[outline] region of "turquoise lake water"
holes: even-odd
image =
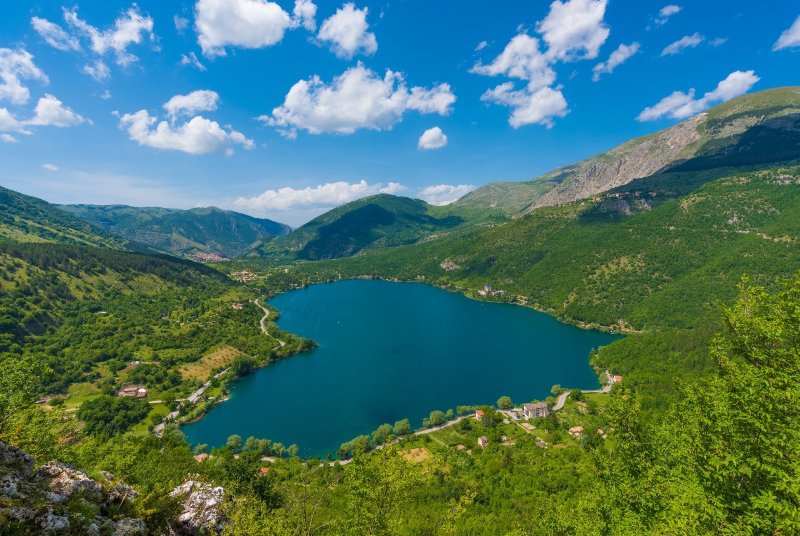
[[[223,445],[230,434],[270,439],[285,445],[299,444],[301,456],[325,456],[355,436],[371,432],[381,424],[408,418],[416,428],[432,409],[446,410],[460,405],[494,404],[501,395],[509,395],[516,403],[545,398],[554,384],[585,389],[598,388],[598,380],[588,361],[589,351],[620,337],[564,325],[547,315],[519,306],[480,302],[424,284],[353,280],[317,285],[281,294],[270,302],[282,315],[278,323],[282,329],[312,339],[320,345],[316,349],[279,361],[231,384],[231,399],[215,407],[201,420],[182,428],[191,444]]]

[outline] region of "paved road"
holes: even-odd
[[[270,312],[267,308],[263,306],[258,303],[258,299],[254,299],[254,304],[258,307],[264,312],[264,316],[260,319],[260,328],[263,334],[274,339],[279,343],[280,347],[284,347],[286,343],[283,341],[271,335],[267,330],[265,324],[269,317]]]
[[[567,390],[560,394],[555,405],[553,407],[553,411],[557,411],[563,408],[564,405],[571,391]]]

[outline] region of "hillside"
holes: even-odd
[[[149,207],[144,208],[119,205],[60,205],[62,209],[110,233],[151,247],[158,250],[178,255],[191,256],[203,260],[212,258],[203,255],[233,258],[255,244],[290,232],[288,226],[266,219],[261,219],[213,207],[184,210]]]
[[[55,206],[42,200],[0,187],[0,241],[33,242],[57,242],[78,245],[87,245],[119,248],[123,246],[124,241],[112,237],[97,227],[59,209]]]
[[[634,180],[670,170],[699,170],[725,166],[763,164],[800,158],[800,87],[788,87],[768,90],[739,97],[667,129],[628,142],[607,152],[575,164],[560,168],[530,181],[518,183],[493,183],[477,189],[456,202],[457,206],[498,208],[509,214],[530,212],[538,208],[565,204],[625,185]]]
[[[370,249],[391,247],[431,238],[466,224],[499,218],[489,210],[472,211],[447,207],[436,207],[419,200],[385,194],[381,194],[360,199],[338,207],[316,218],[287,235],[267,243],[260,251],[265,258],[277,260],[318,260],[351,256]]]

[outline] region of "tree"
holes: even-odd
[[[241,451],[242,445],[242,440],[241,436],[237,434],[232,434],[234,435],[229,436],[226,443],[227,448],[235,452]]]
[[[430,428],[431,427],[439,426],[445,422],[445,415],[442,411],[438,410],[433,410],[435,411],[431,411],[428,420]]]
[[[384,444],[392,433],[392,426],[388,424],[382,424],[373,432],[372,437],[373,441],[376,445],[380,445]]]
[[[512,400],[509,396],[502,396],[498,399],[497,403],[497,407],[501,409],[512,409],[514,406]]]
[[[411,427],[410,423],[408,419],[403,419],[394,423],[393,432],[395,436],[402,436],[407,434],[411,431]]]
[[[559,395],[563,392],[563,389],[560,384],[555,384],[551,387],[551,391],[552,395],[557,397]]]
[[[295,457],[298,455],[299,449],[298,445],[296,444],[291,444],[287,449],[287,454],[291,457]]]

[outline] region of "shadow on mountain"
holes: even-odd
[[[452,215],[442,218],[436,218],[425,214],[403,213],[399,215],[377,204],[368,204],[351,211],[330,224],[320,228],[317,237],[305,245],[296,255],[298,259],[309,260],[319,260],[350,256],[368,247],[392,246],[413,243],[419,239],[418,228],[448,229],[459,225],[465,221],[462,217]]]

